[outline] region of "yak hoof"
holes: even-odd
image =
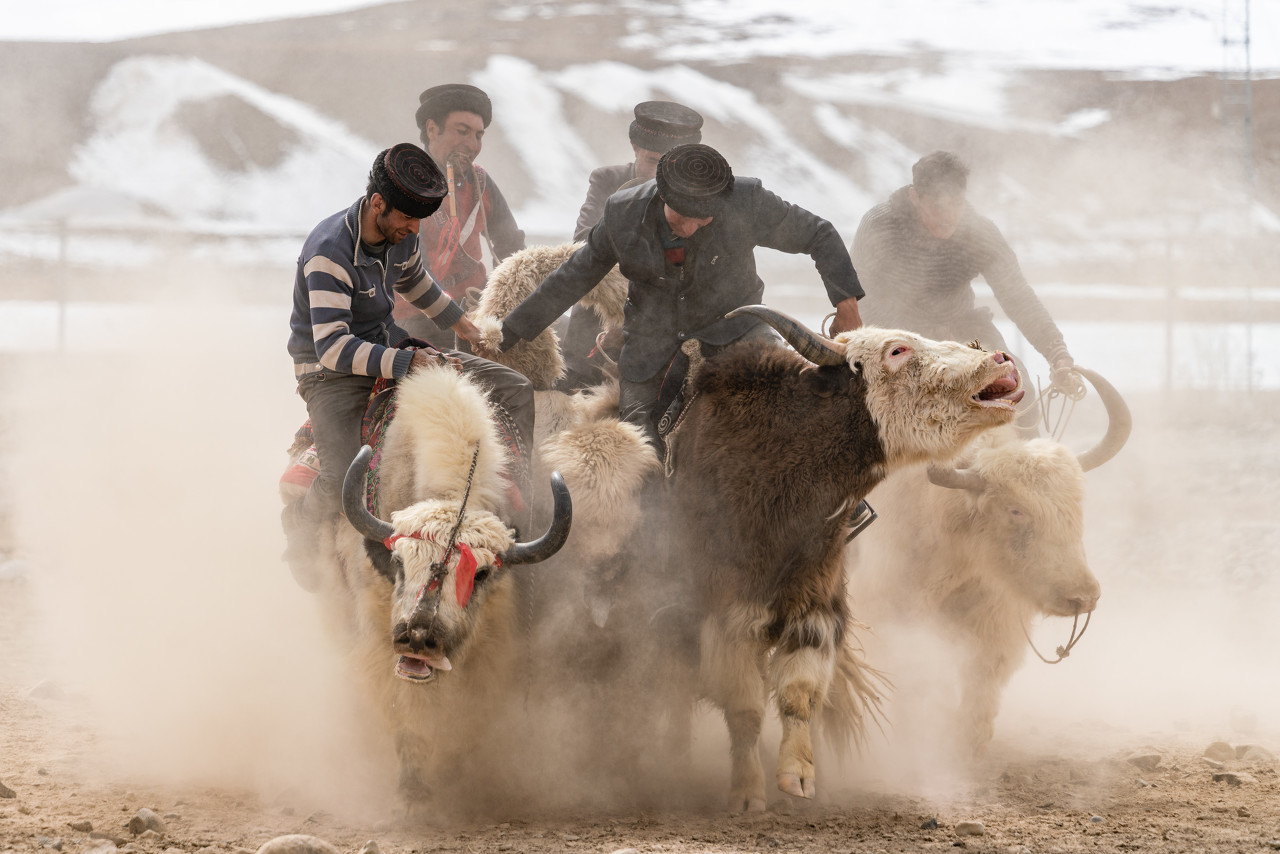
[[[743,796],[735,794],[731,794],[729,798],[729,808],[731,812],[744,813],[763,813],[767,807],[764,798],[756,796]]]
[[[778,773],[777,778],[777,785],[780,790],[792,796],[813,799],[816,795],[816,787],[813,778],[802,778],[798,775],[793,773]]]

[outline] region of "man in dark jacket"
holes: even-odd
[[[573,239],[581,242],[603,215],[607,199],[615,192],[655,178],[657,165],[662,155],[677,145],[701,142],[702,115],[683,105],[668,101],[646,101],[636,105],[628,133],[635,159],[631,163],[597,168],[590,175],[588,193],[579,213]],[[607,357],[616,361],[618,354],[614,343],[599,347],[596,342],[603,327],[595,312],[582,306],[574,306],[562,344],[566,375],[558,386],[565,391],[599,384],[603,378],[601,367]]]
[[[921,158],[912,168],[913,184],[895,191],[887,201],[871,209],[861,221],[852,244],[852,254],[867,292],[862,310],[867,322],[886,327],[904,328],[932,338],[966,341],[977,338],[986,349],[1008,349],[993,322],[990,309],[976,307],[972,280],[982,274],[1007,316],[1048,362],[1055,380],[1074,390],[1081,384],[1060,330],[1028,284],[1015,255],[995,224],[975,211],[966,201],[968,168],[951,152],[938,151]]]
[[[630,124],[628,133],[634,156],[632,163],[599,167],[590,173],[588,193],[579,213],[573,239],[577,241],[585,239],[587,234],[603,215],[606,199],[623,186],[654,179],[658,162],[662,155],[677,145],[701,142],[703,118],[699,113],[679,103],[667,101],[644,101],[633,107],[634,119]]]
[[[708,145],[692,144],[673,147],[659,161],[655,180],[614,194],[607,201],[603,218],[591,229],[584,245],[504,319],[502,349],[536,336],[591,289],[616,263],[629,282],[619,367],[622,417],[656,436],[656,406],[665,370],[685,340],[698,339],[707,355],[749,335],[772,335],[768,327],[752,317],[723,318],[731,309],[761,302],[764,286],[756,271],[753,249],[759,246],[811,256],[835,308],[834,333],[860,327],[857,299],[864,294],[842,240],[831,223],[772,194],[756,178],[734,177],[727,161]]]
[[[533,433],[533,392],[528,380],[517,372],[474,355],[426,347],[414,351],[395,347],[406,335],[392,320],[393,299],[397,297],[467,341],[479,341],[479,331],[423,269],[418,234],[421,222],[438,208],[450,188],[428,153],[411,143],[402,143],[379,153],[371,169],[365,195],[346,210],[326,218],[309,234],[298,259],[288,346],[300,395],[306,403],[321,470],[304,497],[285,507],[281,518],[289,542],[285,557],[299,584],[310,591],[318,585],[315,562],[319,526],[340,512],[343,479],[361,444],[361,421],[377,379],[403,377],[410,369],[448,362],[482,382],[496,408],[510,420],[517,476],[523,488]]]

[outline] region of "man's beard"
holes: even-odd
[[[375,225],[377,230],[387,243],[391,245],[396,245],[408,236],[409,230],[399,231],[392,226],[389,216],[385,214],[380,214],[375,217]]]

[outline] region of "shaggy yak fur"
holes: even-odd
[[[670,574],[687,582],[687,595],[700,629],[700,691],[723,711],[731,739],[730,807],[757,811],[765,808],[765,785],[757,745],[767,698],[772,692],[783,727],[776,778],[782,792],[812,798],[815,790],[811,720],[820,712],[837,748],[862,737],[867,718],[877,713],[876,676],[852,645],[843,556],[848,512],[891,470],[923,461],[949,459],[980,432],[1012,421],[1019,383],[1008,357],[899,331],[869,328],[842,334],[824,346],[833,353],[820,368],[793,352],[765,341],[738,345],[709,360],[694,382],[691,404],[674,442],[675,465],[663,520],[672,538]]]
[[[528,376],[536,391],[534,480],[558,470],[574,498],[574,523],[563,549],[521,587],[530,600],[529,663],[531,701],[548,714],[540,739],[557,745],[554,762],[570,764],[585,796],[600,795],[625,767],[628,779],[636,779],[632,747],[642,742],[641,726],[626,723],[637,708],[637,686],[628,682],[628,665],[642,634],[620,625],[613,606],[627,545],[646,516],[640,504],[645,484],[653,482],[660,468],[657,453],[640,428],[618,419],[618,387],[615,379],[591,390],[568,394],[552,388],[564,370],[555,328],[549,328],[532,341],[523,341],[494,358]],[[501,320],[581,245],[533,246],[508,258],[492,272],[472,319],[490,341],[499,340]],[[593,310],[604,327],[621,327],[628,283],[615,268],[581,300],[580,306]],[[547,511],[535,501],[538,516]]]
[[[399,756],[402,793],[413,806],[430,794],[436,806],[444,796],[467,802],[467,794],[487,789],[506,762],[503,735],[512,731],[506,712],[517,684],[522,650],[514,572],[497,561],[513,547],[513,533],[503,521],[506,505],[505,473],[509,462],[483,391],[448,367],[416,370],[398,382],[398,410],[385,435],[378,498],[379,512],[402,537],[388,546],[367,538],[342,518],[333,528],[334,572],[321,593],[327,610],[346,630],[350,658],[363,694],[382,716]],[[476,465],[457,542],[466,544],[475,559],[474,590],[465,602],[457,582],[461,550],[443,551],[458,518],[473,459]],[[446,556],[445,573],[433,578],[432,565]]]
[[[641,429],[618,419],[618,389],[615,380],[583,393],[569,394],[551,389],[563,372],[563,362],[554,328],[548,328],[532,341],[523,341],[494,358],[527,376],[535,388],[535,474],[559,471],[576,500],[574,525],[564,549],[555,562],[559,571],[555,596],[581,607],[589,570],[617,554],[640,520],[639,497],[642,484],[658,470],[658,457]],[[499,341],[501,320],[540,285],[543,280],[583,244],[571,243],[554,246],[533,246],[512,255],[492,272],[473,318],[488,340]],[[621,326],[627,282],[615,268],[579,302],[597,314],[604,326]]]
[[[487,341],[495,345],[501,341],[501,321],[571,255],[580,247],[582,243],[570,243],[554,246],[534,246],[511,255],[492,271],[473,318]],[[494,360],[525,374],[535,390],[550,390],[564,373],[564,362],[554,327],[548,327],[532,341],[520,341],[508,351],[497,355]],[[603,326],[621,326],[627,290],[627,283],[616,267],[578,303],[596,312]]]
[[[1084,472],[1107,461],[1121,449],[1130,432],[1130,413],[1116,390],[1086,370],[1108,411],[1108,432],[1094,448],[1078,456],[1052,438],[1020,439],[1012,427],[991,431],[974,440],[946,471],[915,466],[893,474],[870,495],[882,518],[847,549],[851,600],[860,617],[871,622],[895,670],[926,674],[939,658],[931,652],[927,661],[915,660],[916,643],[906,643],[905,633],[937,632],[946,650],[954,651],[959,693],[958,730],[938,746],[949,751],[958,746],[969,756],[981,753],[991,738],[1002,692],[1025,658],[1028,623],[1037,616],[1070,617],[1081,625],[1097,604],[1101,589],[1087,563],[1083,541]],[[927,705],[933,713],[941,703],[900,690],[895,698],[904,718],[898,732],[919,742],[926,734],[910,732],[915,708]],[[919,691],[937,694],[947,680],[936,673],[923,680]],[[936,715],[931,714],[926,730],[938,732]]]

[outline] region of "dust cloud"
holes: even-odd
[[[71,318],[66,351],[14,358],[7,409],[13,453],[9,471],[16,550],[30,564],[31,609],[25,642],[35,653],[27,671],[73,699],[64,726],[89,726],[96,738],[82,772],[95,779],[139,785],[210,785],[306,810],[320,809],[349,820],[382,819],[399,809],[395,747],[327,628],[320,601],[295,585],[283,561],[277,486],[294,432],[306,417],[285,352],[288,306],[283,291],[278,307],[198,289],[202,302],[170,297],[129,305],[98,328],[84,315]],[[653,687],[635,682],[631,673],[608,675],[617,700],[574,669],[575,662],[600,663],[600,650],[560,644],[557,660],[528,660],[549,681],[532,697],[520,673],[512,684],[513,703],[487,721],[457,721],[457,727],[506,728],[530,735],[511,755],[471,757],[502,778],[469,805],[472,816],[577,806],[615,808],[638,795],[650,805],[674,803],[673,796],[637,777],[667,777],[672,771],[650,746],[635,741],[648,723],[635,718]],[[719,791],[725,770],[715,765],[677,787],[680,804]],[[464,800],[478,789],[462,784],[447,796]],[[723,740],[719,721],[708,728],[708,741]],[[568,607],[552,615],[568,628]],[[727,742],[713,751],[720,763],[727,757]]]
[[[370,732],[310,596],[295,586],[282,562],[276,484],[292,433],[305,417],[284,350],[288,308],[205,301],[152,304],[144,328],[114,327],[88,347],[71,338],[67,352],[16,356],[8,380],[12,529],[31,570],[35,609],[29,626],[35,671],[71,692],[100,737],[93,769],[106,779],[217,785],[303,802],[347,816],[380,815],[394,800],[395,764],[386,744]],[[1134,436],[1116,459],[1087,476],[1086,551],[1104,592],[1089,632],[1067,661],[1050,668],[1029,657],[1008,688],[991,750],[979,765],[1034,751],[1096,757],[1147,742],[1280,744],[1280,689],[1272,658],[1280,643],[1280,582],[1274,574],[1280,480],[1268,430],[1280,408],[1263,393],[1250,396],[1133,396]],[[947,646],[921,628],[888,659],[872,658],[900,687],[884,732],[871,731],[865,752],[844,765],[819,757],[820,790],[837,799],[859,792],[897,791],[942,799],[964,795],[975,767],[956,758],[945,742],[957,687]],[[544,742],[528,753],[545,765],[511,769],[512,778],[538,787],[542,804],[630,808],[636,770],[616,767],[617,788],[574,772],[576,762],[600,762],[583,751],[575,722],[593,718],[597,737],[625,741],[590,684],[572,684],[530,714]],[[704,708],[695,717],[692,767],[680,791],[684,803],[716,804],[727,780],[728,752],[722,721]],[[1034,640],[1045,651],[1064,641],[1070,622],[1054,618],[1034,627]],[[763,741],[767,764],[777,748],[777,726],[770,722]],[[647,758],[658,776],[669,771],[655,748]],[[901,706],[913,692],[924,701]]]
[[[262,308],[220,304],[205,291],[201,302],[153,304],[138,324],[104,322],[100,341],[72,333],[67,352],[23,356],[11,381],[12,491],[19,550],[30,564],[35,606],[30,647],[38,652],[34,670],[83,702],[80,706],[101,736],[97,771],[111,779],[204,782],[275,796],[292,791],[325,803],[376,790],[382,769],[369,770],[346,713],[350,688],[338,679],[335,650],[322,634],[312,602],[293,582],[280,558],[283,547],[276,485],[293,432],[306,417],[284,350],[288,308],[282,299],[272,334],[258,334]]]

